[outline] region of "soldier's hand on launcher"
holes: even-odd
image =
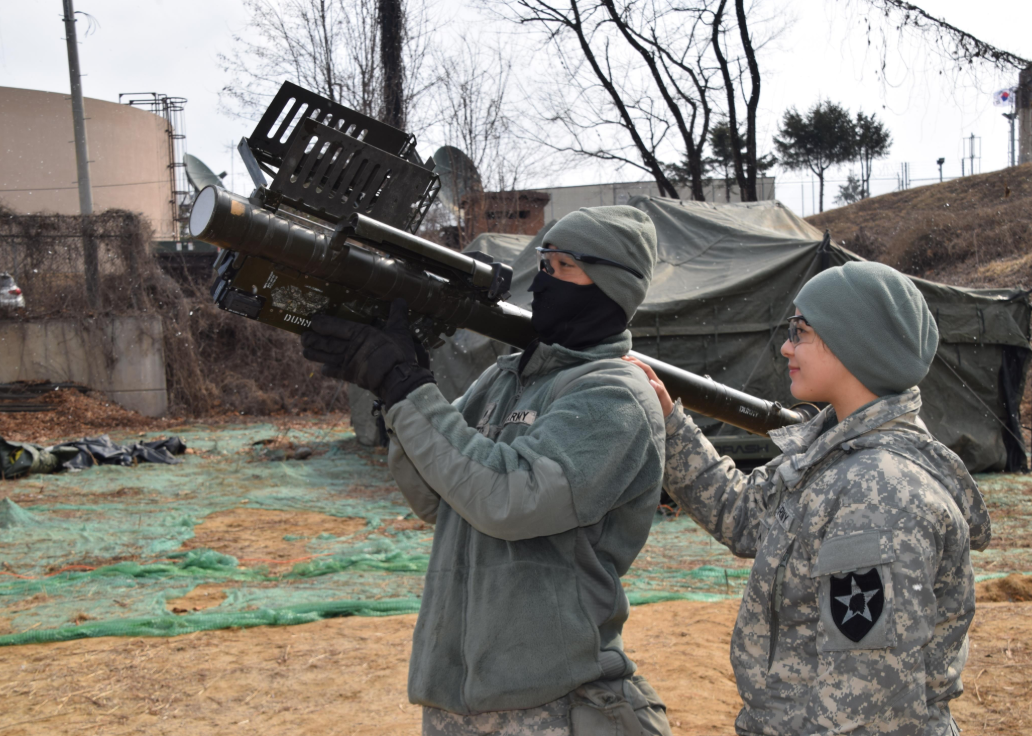
[[[673,409],[674,403],[664,384],[658,377],[654,370],[649,366],[640,360],[630,356],[624,356],[623,360],[631,363],[642,369],[646,374],[650,383],[656,391],[658,397],[665,417],[669,416]]]
[[[312,329],[302,335],[303,354],[307,359],[323,363],[322,374],[349,382],[374,393],[390,407],[403,399],[418,386],[434,381],[427,354],[414,340],[408,328],[407,303],[402,299],[396,299],[391,305],[390,315],[383,329],[325,315],[317,315],[312,318]]]

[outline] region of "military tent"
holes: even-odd
[[[657,227],[660,257],[648,295],[631,324],[636,350],[755,395],[787,405],[794,404],[779,348],[786,338],[786,319],[794,313],[793,299],[803,284],[819,271],[860,257],[832,243],[829,238],[776,202],[721,205],[637,196],[628,203],[648,213]],[[914,278],[936,319],[942,339],[929,376],[921,383],[924,405],[921,415],[932,433],[961,456],[971,471],[1014,470],[1028,467],[1018,414],[1029,358],[1030,304],[1027,291],[958,288]],[[433,355],[433,368],[446,395],[457,396],[507,347],[461,330]],[[466,250],[481,250],[512,264],[515,274],[510,302],[529,307],[531,296],[526,290],[538,267],[534,247],[544,241],[548,226],[535,236],[481,235]],[[721,450],[743,458],[761,459],[777,452],[769,442],[742,438],[741,431],[709,419],[696,417]]]

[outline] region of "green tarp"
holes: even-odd
[[[793,312],[792,301],[803,284],[822,269],[860,257],[825,240],[823,234],[776,202],[718,205],[639,196],[628,203],[648,213],[656,225],[659,241],[659,260],[648,296],[631,323],[636,350],[758,396],[792,405],[780,347],[786,338],[785,321]],[[1021,290],[961,289],[914,278],[936,318],[942,336],[937,358],[922,386],[925,404],[922,416],[934,435],[957,452],[972,471],[1019,469],[1026,463],[1017,413],[1028,364],[1030,308],[1028,294]],[[434,369],[446,394],[457,396],[506,347],[462,331],[434,354]],[[526,290],[538,264],[534,248],[542,241],[548,225],[536,237],[482,234],[466,250],[482,250],[511,263],[515,273],[510,302],[529,307],[531,296]],[[712,420],[698,418],[708,433],[739,432]],[[523,250],[506,260],[521,241]]]

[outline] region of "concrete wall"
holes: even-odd
[[[79,383],[103,392],[119,405],[148,416],[163,416],[168,408],[161,320],[156,316],[82,320],[63,319],[19,320],[0,320],[0,383],[35,380]]]
[[[0,202],[18,214],[52,213],[80,215],[70,97],[64,94],[5,87],[0,87]],[[117,208],[142,213],[150,220],[158,239],[171,238],[173,233],[167,128],[164,118],[130,106],[88,98],[84,101],[94,212]]]
[[[550,195],[550,202],[544,206],[544,216],[545,222],[559,219],[565,215],[582,207],[626,204],[630,198],[637,196],[659,196],[659,189],[654,181],[645,181],[548,188],[540,188],[536,190]],[[703,186],[706,202],[723,203],[728,200],[724,180],[706,179]],[[759,200],[774,200],[774,177],[758,177],[757,182]],[[730,194],[730,202],[735,203],[741,201],[738,185],[733,183]],[[680,197],[685,200],[691,200],[691,190],[686,187],[679,190]]]

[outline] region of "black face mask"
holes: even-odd
[[[571,349],[578,350],[598,344],[604,340],[625,330],[627,326],[627,318],[622,308],[610,298],[595,284],[579,285],[560,280],[539,270],[528,290],[533,292],[532,309],[532,325],[543,343],[558,344]]]

